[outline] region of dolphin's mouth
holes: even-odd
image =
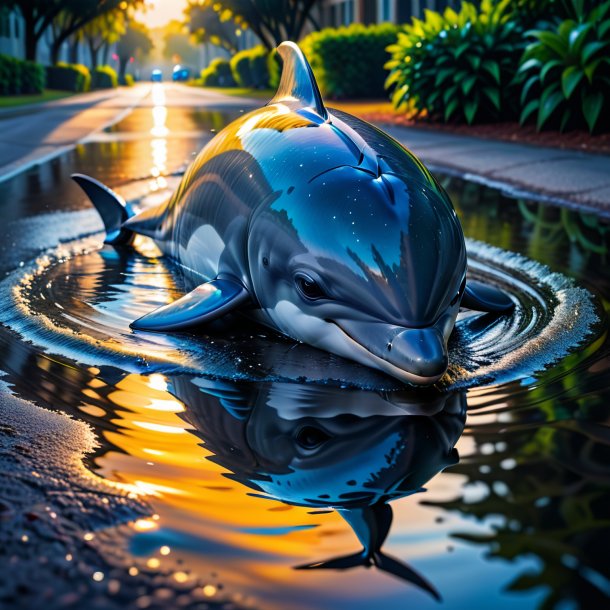
[[[417,385],[432,385],[441,379],[446,371],[447,363],[445,350],[443,348],[444,358],[444,362],[440,371],[432,374],[422,374],[402,367],[387,359],[376,354],[359,341],[348,331],[344,327],[334,320],[325,318],[325,322],[332,324],[341,332],[349,343],[353,346],[354,353],[349,357],[368,366],[372,366],[402,381]]]

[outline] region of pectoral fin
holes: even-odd
[[[162,332],[188,329],[209,322],[237,309],[250,300],[248,292],[239,281],[224,279],[215,279],[215,280],[202,284],[184,296],[169,304],[161,307],[131,323],[131,329]]]
[[[460,306],[482,312],[505,313],[511,311],[514,307],[514,303],[505,292],[495,287],[475,281],[468,280]]]

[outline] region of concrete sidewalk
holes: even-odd
[[[588,210],[610,219],[610,156],[589,154],[570,150],[549,148],[436,132],[431,130],[387,125],[379,126],[412,151],[432,170],[453,174],[498,188],[512,195],[549,201],[569,207]]]

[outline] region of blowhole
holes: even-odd
[[[269,259],[267,257],[263,257],[262,259],[262,263],[264,267],[268,267],[269,265]]]

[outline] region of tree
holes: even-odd
[[[163,52],[163,56],[167,59],[175,63],[181,62],[187,64],[195,64],[198,58],[197,49],[191,42],[189,34],[185,29],[185,25],[176,20],[171,20],[164,28],[163,39],[164,43]]]
[[[101,17],[111,12],[119,11],[123,12],[142,4],[142,0],[132,0],[128,3],[124,0],[64,0],[65,9],[54,19],[52,26],[53,32],[53,40],[50,51],[51,63],[56,63],[59,58],[59,54],[62,44],[73,35],[78,33],[84,26]]]
[[[61,23],[56,28],[56,36],[51,53],[52,58],[57,56],[61,44],[88,22],[100,15],[119,6],[129,7],[141,4],[142,0],[0,0],[0,6],[18,10],[22,15],[24,22],[25,50],[26,59],[34,61],[36,60],[38,42],[44,33],[57,18]],[[58,17],[65,12],[63,17]]]
[[[118,41],[121,36],[125,34],[127,19],[125,11],[119,8],[113,11],[109,11],[86,24],[82,29],[82,35],[88,46],[91,58],[91,68],[96,68],[99,64],[99,53],[103,46],[112,44]]]
[[[221,47],[232,53],[238,52],[238,36],[236,32],[240,30],[236,24],[230,11],[218,12],[210,5],[205,7],[199,0],[191,0],[185,10],[185,14],[190,33],[199,44],[209,43],[213,45]]]
[[[132,20],[129,24],[123,36],[118,40],[117,47],[117,53],[119,61],[119,78],[121,82],[124,82],[127,66],[137,54],[144,56],[151,52],[153,44],[148,28],[143,24]]]
[[[271,50],[285,40],[298,41],[308,21],[318,28],[311,14],[312,10],[319,0],[198,0],[190,4],[206,9],[212,9],[217,13],[221,22],[225,22],[230,19],[240,28],[249,28],[255,33],[267,49]]]

